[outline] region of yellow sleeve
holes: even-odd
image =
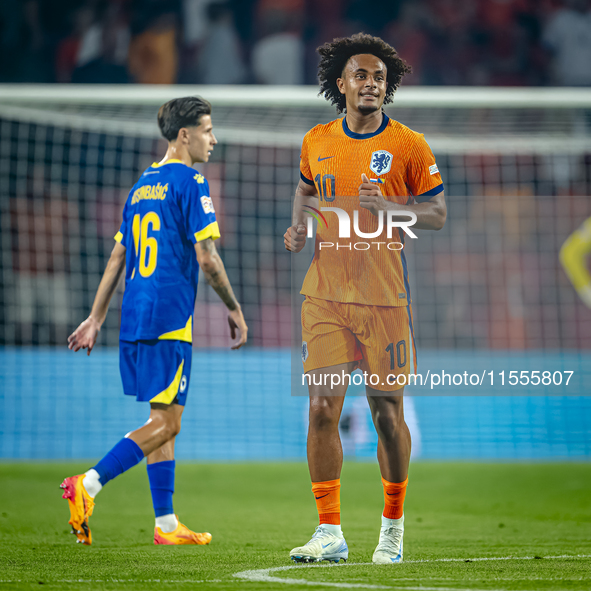
[[[217,221],[211,223],[201,230],[194,234],[195,239],[196,243],[205,239],[210,238],[214,240],[220,238],[220,232],[219,227]]]
[[[582,226],[570,235],[560,249],[559,257],[562,265],[573,286],[586,305],[591,308],[591,276],[587,267],[587,257],[591,251],[591,217],[584,222]]]

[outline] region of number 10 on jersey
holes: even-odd
[[[315,178],[315,182],[319,193],[320,200],[322,201],[323,199],[328,202],[334,201],[335,197],[335,187],[336,183],[335,176],[330,174],[326,174],[321,177],[318,173]]]
[[[139,262],[139,272],[142,277],[149,277],[155,271],[157,263],[158,243],[156,238],[148,235],[150,229],[155,232],[159,231],[161,227],[161,222],[159,216],[154,212],[147,212],[142,219],[140,214],[136,214],[133,219],[133,223],[132,227],[136,257]],[[131,278],[135,277],[135,267]]]

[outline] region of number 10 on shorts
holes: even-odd
[[[390,369],[393,370],[396,368],[396,362],[398,368],[403,368],[406,364],[406,342],[402,340],[395,344],[391,343],[386,347],[385,351],[389,353],[390,357]]]

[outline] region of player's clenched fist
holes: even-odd
[[[289,251],[296,253],[300,252],[305,245],[307,232],[307,227],[303,224],[297,224],[299,225],[294,225],[289,228],[284,235],[284,240],[285,248]]]
[[[68,338],[68,348],[76,352],[81,349],[88,349],[88,354],[89,356],[96,342],[98,334],[100,330],[100,323],[90,316],[85,320],[79,326]]]
[[[369,210],[373,215],[378,215],[378,212],[386,209],[386,200],[383,198],[380,187],[375,183],[371,183],[366,175],[362,173],[361,178],[362,182],[359,189],[360,206]]]

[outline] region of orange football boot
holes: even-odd
[[[201,533],[197,533],[192,531],[178,521],[178,517],[177,515],[178,526],[173,532],[167,533],[162,532],[160,528],[156,526],[154,532],[154,544],[173,545],[185,545],[189,544],[200,545],[207,545],[212,541],[212,536],[209,532]]]
[[[65,490],[61,498],[67,499],[71,515],[69,523],[72,527],[72,533],[76,534],[78,543],[89,545],[92,543],[92,538],[88,523],[89,518],[92,514],[95,503],[93,499],[87,492],[83,484],[84,474],[66,478],[59,487]]]

